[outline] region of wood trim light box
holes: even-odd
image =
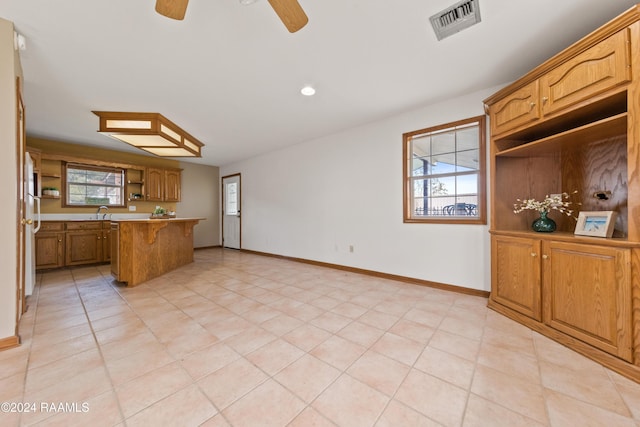
[[[160,157],[201,157],[201,148],[205,145],[181,128],[160,114],[154,113],[115,112],[93,111],[99,118],[99,132]]]

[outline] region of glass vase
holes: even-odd
[[[541,216],[532,223],[532,229],[537,232],[552,232],[556,230],[556,225],[555,221],[548,217],[548,211],[539,212]]]

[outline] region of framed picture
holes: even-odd
[[[577,235],[581,235],[599,237],[611,237],[613,233],[615,223],[617,216],[617,212],[613,211],[584,211],[579,213],[576,228],[574,233]]]

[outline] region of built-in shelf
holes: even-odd
[[[529,142],[523,142],[511,141],[501,150],[496,153],[497,156],[504,157],[523,157],[553,155],[562,149],[566,149],[571,147],[622,135],[626,135],[627,129],[627,113],[623,113],[610,117],[553,135],[545,138]]]

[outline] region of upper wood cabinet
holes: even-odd
[[[625,28],[544,73],[538,78],[525,85],[513,90],[492,105],[489,113],[491,121],[491,133],[497,135],[532,125],[536,120],[548,118],[565,109],[577,108],[593,102],[594,98],[615,89],[631,80],[630,30]]]
[[[164,200],[170,202],[179,202],[181,199],[181,171],[177,169],[165,169],[165,195]]]
[[[146,200],[149,201],[159,201],[176,202],[180,201],[181,193],[181,169],[152,168],[147,168],[145,180]]]
[[[146,200],[148,201],[164,201],[164,169],[154,168],[146,168],[146,175],[145,180]]]
[[[583,101],[593,102],[594,97],[631,80],[630,55],[630,40],[629,29],[624,29],[545,74],[540,79],[540,87],[542,95],[542,113],[547,115],[575,105]]]
[[[496,103],[489,111],[492,134],[499,134],[509,130],[526,124],[539,119],[541,116],[539,102],[539,84],[537,80],[515,91]]]

